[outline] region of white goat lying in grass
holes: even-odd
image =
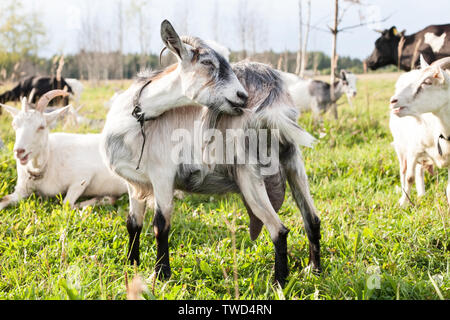
[[[423,196],[425,192],[424,175],[424,169],[428,168],[431,172],[433,164],[440,168],[448,168],[450,175],[450,76],[449,71],[445,69],[450,67],[450,57],[435,61],[432,65],[428,65],[421,55],[421,69],[411,71],[403,75],[397,80],[395,93],[390,102],[391,106],[390,127],[394,140],[393,144],[398,156],[400,167],[400,174],[402,190],[402,196],[399,202],[402,206],[408,203],[412,183],[415,179],[418,196]],[[446,188],[447,200],[450,204],[449,198],[450,184]]]
[[[102,160],[99,150],[100,134],[92,134],[49,133],[49,127],[59,116],[68,111],[70,105],[48,113],[42,113],[48,103],[52,98],[61,95],[68,95],[63,90],[55,90],[47,93],[38,102],[35,110],[31,109],[26,98],[22,98],[22,111],[6,105],[2,105],[14,118],[12,124],[16,132],[16,138],[14,149],[16,160],[18,177],[15,192],[0,199],[0,210],[28,196],[34,191],[44,196],[54,196],[60,193],[66,193],[64,202],[68,201],[72,208],[81,195],[95,198],[79,204],[83,206],[95,203],[103,197],[111,197],[105,198],[105,202],[112,202],[117,197],[127,192],[127,188],[123,180],[113,175],[105,165]]]

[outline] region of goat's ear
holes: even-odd
[[[422,54],[420,54],[420,68],[423,69],[429,66],[429,65],[426,61]]]
[[[162,40],[169,50],[173,52],[178,58],[182,60],[186,55],[187,53],[186,49],[180,38],[171,24],[168,20],[164,20],[161,25],[161,36]]]
[[[346,81],[347,80],[346,77],[346,71],[345,70],[341,70],[340,75],[342,80]]]
[[[450,76],[447,71],[443,69],[440,66],[439,68],[439,72],[438,70],[439,76],[442,80],[442,82],[447,84],[448,86],[450,83]]]
[[[62,116],[69,111],[69,109],[73,106],[69,105],[66,105],[68,106],[63,107],[49,113],[44,113],[44,115],[47,125],[49,125],[53,123],[55,121],[61,116]]]
[[[13,107],[3,104],[0,103],[1,108],[2,107],[9,113],[14,117],[15,116],[19,113],[20,113],[20,110],[14,107]]]

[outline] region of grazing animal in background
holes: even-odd
[[[389,65],[399,65],[402,70],[407,71],[411,71],[411,66],[418,67],[420,64],[419,58],[420,54],[430,63],[445,57],[450,56],[450,24],[442,25],[431,25],[411,35],[404,35],[405,31],[399,32],[395,26],[385,30],[380,31],[381,35],[375,42],[375,48],[371,55],[366,60],[367,66],[373,70]],[[404,42],[401,46],[400,55],[399,52],[399,44],[402,38]]]
[[[68,95],[64,90],[54,90],[43,95],[36,105],[36,109],[31,109],[26,98],[22,98],[22,110],[17,109],[6,105],[2,105],[13,117],[12,125],[16,132],[14,150],[17,166],[17,182],[14,193],[0,199],[0,210],[19,201],[34,192],[44,196],[54,196],[61,193],[65,193],[64,202],[68,202],[70,206],[74,207],[75,203],[79,197],[83,196],[95,198],[79,204],[83,206],[101,201],[112,203],[115,198],[127,192],[127,188],[125,182],[111,173],[102,160],[99,149],[100,134],[92,134],[49,133],[49,127],[59,116],[68,111],[70,105],[48,113],[44,113],[46,106],[50,100],[57,96]]]
[[[317,119],[330,108],[331,104],[337,101],[341,97],[343,93],[346,93],[347,97],[353,97],[357,94],[356,83],[356,77],[353,73],[341,70],[340,75],[334,85],[334,100],[331,99],[331,85],[323,81],[308,79],[303,79],[291,73],[280,72],[283,80],[284,81],[296,107],[299,108],[300,112],[304,112],[312,110],[315,118]]]
[[[110,109],[114,101],[120,94],[124,92],[124,90],[116,90],[113,95],[109,100],[104,103],[105,108]]]
[[[287,236],[289,231],[283,224],[277,214],[283,202],[287,180],[302,215],[309,242],[310,265],[316,271],[320,270],[320,222],[310,193],[306,172],[298,145],[311,146],[315,139],[297,125],[298,113],[277,71],[264,64],[249,62],[243,62],[231,65],[198,37],[179,37],[169,22],[165,20],[161,26],[161,37],[166,47],[176,56],[178,63],[163,70],[145,75],[117,98],[109,112],[103,132],[101,146],[105,161],[112,171],[127,181],[129,187],[130,211],[127,220],[127,227],[129,234],[129,258],[132,263],[139,262],[139,240],[146,208],[145,201],[147,196],[154,195],[155,205],[153,224],[157,245],[156,272],[161,279],[171,276],[168,241],[173,205],[173,190],[177,189],[192,193],[221,194],[229,192],[240,193],[250,216],[250,233],[252,241],[257,238],[263,226],[267,227],[275,248],[275,281],[284,286],[288,274],[287,253]],[[215,128],[225,135],[224,141],[232,139],[230,131],[246,129],[263,129],[274,130],[270,140],[278,143],[279,149],[271,150],[280,158],[272,173],[264,174],[264,166],[259,158],[255,164],[236,163],[236,148],[231,156],[231,163],[224,164],[218,161],[212,166],[202,161],[204,153],[195,140],[185,142],[183,152],[176,149],[177,144],[171,136],[177,129],[182,131],[182,137],[195,136],[196,123],[200,123],[202,128]],[[254,156],[242,141],[240,145],[250,156]],[[136,141],[143,141],[142,132],[146,142],[143,146]],[[141,120],[142,130],[134,115]]]
[[[63,89],[67,88],[67,92],[73,93],[72,89],[68,83],[62,77],[59,82],[56,77],[40,76],[28,76],[20,81],[10,90],[5,92],[0,95],[0,103],[5,103],[11,101],[20,101],[22,97],[27,97],[31,94],[34,88],[34,94],[31,102],[34,103],[42,96],[46,93],[52,90],[59,89]],[[63,100],[63,105],[67,105],[69,102],[68,96],[60,98]],[[54,102],[59,103],[59,100]]]
[[[396,83],[396,90],[390,101],[391,112],[390,119],[390,127],[394,140],[393,144],[399,159],[402,196],[399,202],[402,206],[408,204],[409,196],[412,185],[415,179],[418,197],[425,195],[424,172],[427,168],[431,173],[433,164],[440,168],[447,168],[450,175],[450,71],[445,69],[450,69],[450,56],[436,61],[430,65],[421,56],[421,69],[411,71],[401,76]],[[450,182],[446,190],[447,199],[450,206]]]
[[[80,103],[82,92],[84,91],[84,87],[82,83],[78,79],[72,78],[65,78],[66,83],[69,85],[73,93],[73,98],[76,106],[78,106]]]

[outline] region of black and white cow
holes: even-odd
[[[5,103],[9,101],[19,101],[23,97],[28,97],[34,88],[34,93],[30,102],[34,103],[43,95],[48,92],[52,90],[59,89],[64,89],[66,86],[69,93],[73,93],[71,86],[62,78],[58,81],[56,77],[40,76],[28,76],[20,81],[10,90],[0,94],[0,103]],[[69,103],[67,97],[63,98],[59,98],[64,101],[64,105],[67,105]]]
[[[450,55],[450,23],[443,25],[431,25],[416,33],[409,35],[404,35],[405,31],[399,32],[394,26],[381,32],[381,36],[375,41],[375,48],[371,55],[367,58],[366,62],[368,67],[373,70],[392,64],[399,65],[402,70],[410,71],[412,63],[415,67],[420,65],[419,58],[421,53],[430,64],[434,61]],[[400,62],[398,52],[399,44],[402,37],[404,37],[404,43],[401,51]],[[415,55],[416,47],[417,51]]]

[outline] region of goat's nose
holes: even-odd
[[[25,153],[25,149],[20,148],[13,150],[15,151],[17,155],[21,155],[21,154]]]
[[[241,91],[238,91],[237,94],[238,97],[242,100],[244,104],[246,103],[248,99],[248,95],[245,93]]]
[[[398,102],[398,99],[394,98],[391,98],[390,103],[390,104],[394,104]]]

